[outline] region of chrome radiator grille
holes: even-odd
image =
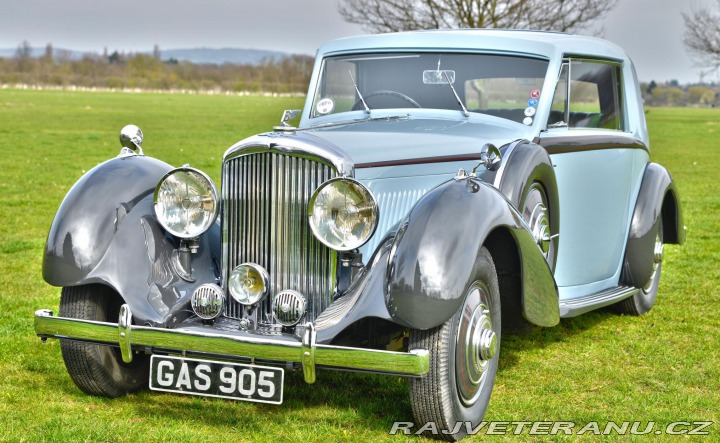
[[[272,298],[279,292],[286,289],[296,290],[305,296],[308,304],[306,319],[312,321],[331,303],[335,284],[336,253],[319,242],[313,235],[309,227],[307,204],[314,190],[323,182],[335,176],[334,168],[312,160],[276,153],[263,152],[244,155],[227,160],[224,164],[222,173],[223,279],[226,290],[229,272],[243,262],[252,262],[262,266],[268,271],[270,279],[270,292],[259,308],[257,321],[261,323],[272,323]],[[224,315],[234,318],[242,318],[243,306],[230,297]]]

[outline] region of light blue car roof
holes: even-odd
[[[474,52],[539,57],[550,61],[549,72],[559,72],[563,58],[569,56],[610,60],[622,63],[623,69],[628,125],[628,131],[645,144],[649,143],[641,96],[637,82],[637,76],[630,58],[622,48],[608,41],[593,37],[558,32],[523,30],[477,29],[453,29],[449,30],[431,30],[354,36],[330,41],[319,48],[304,110],[299,126],[306,127],[312,125],[308,116],[311,114],[313,96],[324,57],[344,54],[378,52],[426,51],[431,52]]]
[[[459,51],[466,50],[500,53],[535,54],[550,59],[558,58],[568,54],[577,54],[615,59],[619,61],[628,60],[625,51],[615,44],[597,38],[557,32],[514,30],[480,29],[458,29],[454,30],[434,30],[368,35],[349,37],[330,41],[319,48],[318,55],[328,55],[350,51],[387,50],[400,51],[404,49],[418,49]]]

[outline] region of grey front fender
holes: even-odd
[[[169,326],[183,320],[189,297],[198,284],[215,281],[219,261],[220,235],[219,226],[215,225],[200,238],[200,251],[192,256],[192,277],[183,276],[176,263],[177,240],[166,233],[156,220],[153,208],[153,192],[159,179],[173,167],[163,162],[145,156],[129,156],[112,159],[97,166],[80,179],[67,194],[54,219],[47,240],[43,262],[43,276],[49,284],[62,287],[99,283],[113,288],[131,308],[136,322],[140,324]]]
[[[141,156],[128,156],[115,158],[102,163],[86,173],[70,190],[61,204],[52,223],[47,239],[43,261],[43,277],[51,285],[64,287],[79,285],[97,265],[106,253],[123,219],[143,199],[152,194],[158,181],[164,174],[172,169],[170,165],[152,158]]]
[[[450,180],[426,194],[411,211],[406,222],[399,230],[389,254],[388,263],[386,305],[394,322],[415,329],[428,329],[439,325],[451,318],[463,303],[466,285],[470,279],[475,260],[488,235],[495,229],[508,229],[516,243],[507,247],[517,248],[520,257],[522,285],[522,313],[527,320],[540,326],[553,326],[559,322],[558,292],[551,271],[520,216],[503,195],[494,188],[476,179]]]

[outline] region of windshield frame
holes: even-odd
[[[335,51],[319,55],[315,65],[300,126],[310,127],[345,121],[354,121],[371,118],[394,117],[409,117],[420,114],[426,117],[434,114],[439,118],[461,118],[471,120],[491,118],[491,120],[500,119],[507,122],[523,125],[522,122],[479,112],[475,109],[469,109],[470,117],[465,117],[462,107],[456,100],[452,89],[448,83],[443,84],[443,99],[453,103],[443,108],[426,107],[422,108],[413,107],[410,103],[381,109],[375,108],[369,103],[371,112],[369,115],[362,106],[356,110],[345,110],[320,115],[316,110],[316,105],[321,97],[321,88],[329,61],[349,59],[419,58],[427,55],[440,56],[502,57],[509,59],[523,59],[529,62],[543,62],[544,76],[534,76],[530,78],[537,80],[536,87],[542,91],[542,97],[547,97],[546,91],[554,88],[555,78],[551,79],[555,64],[552,58],[542,54],[510,51],[476,50],[465,49],[455,50],[444,48],[400,48],[396,49],[382,48],[365,48],[349,51]],[[535,122],[540,120],[542,101],[537,108],[537,116],[529,126],[535,126]],[[361,95],[366,96],[374,91],[363,91],[363,84],[358,84]],[[522,63],[522,60],[513,60],[512,63]],[[503,76],[502,78],[513,79],[513,77]],[[547,88],[549,83],[552,83],[552,88]],[[461,98],[465,104],[465,94]],[[352,81],[358,81],[356,76]]]

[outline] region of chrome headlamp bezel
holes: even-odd
[[[172,170],[165,174],[158,182],[156,186],[153,198],[153,206],[156,217],[161,226],[169,233],[179,238],[188,239],[196,238],[206,232],[216,220],[219,213],[219,195],[215,185],[208,175],[198,169],[187,166],[183,166]],[[200,228],[188,229],[191,225],[187,220],[185,223],[185,229],[181,230],[177,228],[176,223],[171,223],[166,216],[166,214],[162,207],[163,202],[158,199],[163,197],[161,195],[161,190],[168,180],[172,179],[177,174],[185,174],[194,175],[194,180],[199,183],[204,180],[206,188],[196,194],[209,194],[208,198],[212,202],[212,207],[209,211],[199,208],[204,213],[202,222]],[[185,186],[189,185],[186,179]],[[207,203],[203,200],[201,204]]]
[[[367,187],[357,180],[347,177],[338,177],[329,180],[321,184],[314,192],[309,201],[308,208],[308,214],[309,224],[314,235],[320,242],[332,249],[339,251],[350,251],[359,248],[372,238],[377,228],[379,221],[379,211],[377,201],[373,194]],[[359,237],[353,239],[346,237],[342,238],[338,235],[333,239],[323,233],[319,226],[323,220],[318,220],[315,208],[319,198],[324,191],[326,194],[331,187],[336,187],[341,184],[352,187],[357,193],[362,196],[364,205],[359,211],[369,211],[369,216],[371,225],[369,229],[364,230]],[[345,195],[341,190],[335,190],[340,194]],[[359,205],[352,205],[356,208]],[[338,232],[343,229],[338,228]]]

